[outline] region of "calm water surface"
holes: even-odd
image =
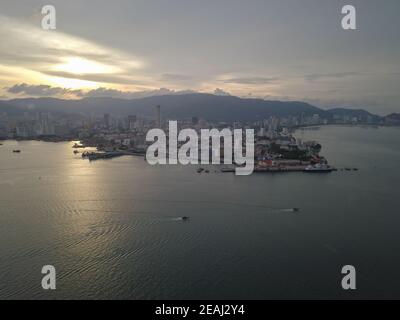
[[[400,298],[400,128],[330,127],[300,131],[296,135],[304,140],[315,139],[323,145],[322,153],[337,167],[358,167],[360,171],[315,175],[303,173],[259,174],[243,177],[211,171],[210,174],[196,174],[196,167],[151,167],[141,158],[127,157],[90,163],[73,154],[72,143],[17,142],[8,140],[0,149],[0,299],[50,299],[54,298],[93,299],[259,299],[282,298]],[[344,292],[340,286],[342,265],[353,264],[357,270],[357,292]],[[50,264],[57,268],[57,291],[45,292],[41,289],[41,267]],[[190,216],[190,222],[179,221],[180,216]],[[302,208],[300,213],[289,212],[292,207]],[[12,153],[12,149],[22,149],[22,154]]]

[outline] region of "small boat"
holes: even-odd
[[[190,219],[188,218],[190,217],[184,216],[180,219],[182,219],[182,221],[186,221]]]
[[[300,210],[300,208],[293,208],[293,212],[299,212]]]
[[[71,147],[76,149],[81,148],[85,148],[85,146],[80,144],[75,143],[75,144]]]
[[[198,168],[197,171],[197,173],[201,173],[205,170],[202,168]]]
[[[21,150],[13,150],[13,153],[21,153]]]
[[[95,154],[95,152],[90,152],[86,151],[82,153],[82,158],[89,158],[90,155]]]

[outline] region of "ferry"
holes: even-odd
[[[334,169],[334,168],[326,164],[317,164],[315,165],[311,165],[307,166],[304,170],[304,172],[315,173],[329,173],[335,170]]]
[[[86,157],[91,161],[102,159],[110,159],[122,156],[127,155],[126,153],[119,151],[114,151],[112,152],[104,152],[98,153],[94,152],[88,153]]]

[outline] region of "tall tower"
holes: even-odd
[[[160,105],[157,105],[156,108],[156,122],[157,128],[161,128],[161,109]]]
[[[103,118],[104,124],[108,130],[111,126],[111,121],[110,114],[104,114]]]

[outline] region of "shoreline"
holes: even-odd
[[[375,129],[384,128],[400,128],[400,125],[380,124],[347,124],[331,123],[323,124],[303,125],[291,127],[288,127],[289,130],[295,131],[303,129],[311,128],[328,127],[345,127],[368,128],[377,128]],[[60,142],[64,142],[83,141],[76,137],[68,137],[52,136],[47,137],[29,137],[25,138],[17,137],[0,137],[0,141],[35,141],[52,142],[56,143]],[[90,147],[96,147],[94,146],[87,146]]]

